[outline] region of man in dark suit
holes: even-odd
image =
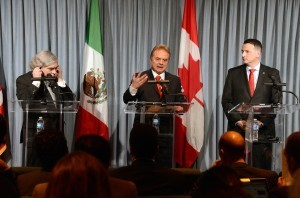
[[[243,64],[234,68],[229,69],[223,90],[222,101],[223,110],[228,120],[228,130],[232,130],[240,132],[245,137],[246,122],[248,115],[235,113],[230,114],[227,112],[240,103],[253,104],[277,104],[282,102],[282,97],[281,88],[276,86],[269,86],[264,83],[280,83],[280,78],[278,70],[264,65],[260,63],[260,59],[262,50],[262,44],[257,39],[246,39],[242,46],[242,56]],[[253,153],[259,154],[253,156],[253,166],[270,169],[271,161],[271,144],[267,143],[255,143],[253,146]],[[254,116],[258,121],[260,129],[259,130],[259,142],[267,142],[275,136],[274,115],[268,115],[263,114]]]
[[[296,131],[287,137],[287,138],[284,150],[284,155],[286,159],[286,163],[287,167],[283,167],[282,174],[283,172],[282,176],[278,181],[278,188],[274,189],[270,194],[270,197],[280,198],[291,197],[299,197],[298,191],[299,187],[299,183],[300,159],[300,152],[299,154],[300,146],[300,131]],[[290,176],[287,175],[289,172]],[[286,170],[283,169],[288,169]]]
[[[29,65],[32,71],[30,71],[18,77],[16,81],[17,86],[16,89],[16,93],[18,100],[36,100],[41,102],[36,104],[38,109],[44,105],[51,105],[55,108],[57,108],[57,101],[69,101],[73,100],[73,94],[71,90],[63,79],[62,76],[62,68],[58,65],[58,61],[57,57],[52,52],[48,51],[41,51],[33,57]],[[33,138],[37,131],[36,126],[37,121],[40,116],[42,116],[44,120],[44,128],[59,128],[63,129],[63,126],[60,126],[60,114],[52,113],[44,114],[46,113],[30,113],[28,121],[28,156],[27,158],[28,164],[25,165],[36,165],[34,154],[31,155],[32,152]],[[23,141],[23,137],[25,140],[25,133],[26,129],[25,120],[24,116],[23,128],[21,134],[21,144]]]
[[[166,72],[170,58],[170,49],[166,46],[162,44],[157,44],[153,49],[150,55],[150,59],[151,69],[141,72],[137,74],[133,74],[131,83],[129,87],[123,95],[123,100],[126,104],[131,101],[159,102],[179,102],[186,101],[182,95],[181,84],[179,77],[168,72]],[[148,80],[151,81],[157,80],[155,81],[165,80],[170,82],[166,84],[162,84],[159,88],[156,83],[147,83]]]
[[[145,124],[137,124],[132,128],[129,139],[130,148],[130,152],[132,160],[132,165],[127,166],[118,168],[111,171],[110,176],[131,181],[135,183],[137,187],[138,192],[138,196],[157,195],[176,195],[184,193],[185,185],[185,180],[184,176],[181,172],[174,170],[170,168],[164,167],[159,166],[155,161],[155,156],[159,149],[158,142],[158,134],[155,128],[149,125]]]
[[[157,44],[153,49],[150,55],[150,59],[151,69],[133,75],[131,83],[129,87],[125,92],[123,96],[123,100],[126,104],[131,101],[150,102],[181,102],[186,101],[182,95],[180,78],[179,77],[168,72],[166,72],[170,58],[170,49],[166,46],[162,44]],[[171,114],[167,115],[159,115],[160,119],[159,134],[173,134],[173,125],[172,120],[173,118]],[[164,156],[158,157],[162,160],[163,159],[172,158],[172,139],[165,136],[160,136],[160,152],[165,152]],[[146,114],[144,123],[152,124],[153,115]],[[153,83],[148,83],[147,80],[152,81],[157,81],[164,80],[169,81],[169,83],[160,85]],[[140,119],[141,118],[138,113],[135,117],[134,124],[135,125],[141,122]],[[170,162],[161,162],[167,166],[172,167],[171,160],[167,160]],[[181,111],[183,107],[179,106],[175,106],[177,111]]]
[[[218,144],[219,148],[219,152],[220,160],[215,161],[215,165],[225,165],[230,166],[236,171],[240,178],[267,178],[269,190],[275,188],[277,185],[278,174],[276,172],[259,168],[253,167],[245,163],[244,156],[245,158],[245,141],[241,134],[237,132],[233,131],[228,131],[223,134],[220,139]]]

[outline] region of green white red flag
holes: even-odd
[[[86,31],[86,39],[84,51],[83,63],[83,67],[81,73],[81,81],[82,79],[81,88],[80,102],[79,109],[77,114],[76,129],[76,138],[82,135],[89,134],[96,134],[109,139],[109,135],[107,123],[108,123],[107,96],[107,91],[105,77],[103,55],[102,41],[100,25],[99,2],[98,0],[91,0],[89,14]]]

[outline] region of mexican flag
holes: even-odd
[[[107,123],[108,123],[107,96],[107,91],[105,77],[103,57],[103,53],[101,32],[100,25],[99,2],[98,0],[91,0],[90,5],[89,14],[86,31],[86,39],[85,44],[83,61],[83,65],[81,73],[81,81],[82,79],[81,88],[80,103],[78,112],[77,116],[76,127],[76,138],[82,135],[89,134],[94,134],[102,136],[109,140],[109,135]]]

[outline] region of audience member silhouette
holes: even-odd
[[[75,143],[75,150],[87,152],[95,157],[102,163],[104,167],[108,170],[110,165],[111,159],[111,147],[109,141],[102,137],[97,135],[83,135],[78,138]],[[115,198],[129,197],[132,198],[137,197],[137,191],[136,186],[133,182],[120,179],[111,177],[109,177],[109,181],[110,185],[112,188],[112,197]]]
[[[13,198],[20,197],[17,187],[17,186],[14,179],[12,169],[0,158],[0,197],[3,198]],[[1,114],[0,117],[0,145],[4,144],[5,142],[5,138],[7,129],[7,125],[5,120]]]
[[[116,169],[110,172],[111,176],[131,181],[135,183],[137,187],[139,196],[144,195],[162,195],[183,194],[185,186],[184,183],[184,175],[177,171],[169,168],[163,167],[159,167],[156,163],[154,159],[158,151],[158,134],[155,128],[149,125],[145,124],[137,124],[132,128],[129,139],[130,148],[130,152],[132,160],[132,165]]]
[[[68,153],[68,149],[66,139],[63,132],[56,129],[45,129],[37,134],[35,137],[35,143],[34,148],[41,163],[42,169],[23,174],[17,177],[17,183],[21,196],[31,196],[34,188],[36,184],[47,182],[50,180],[51,171],[54,166],[62,157]]]
[[[64,198],[68,197],[89,198],[111,198],[111,190],[109,185],[107,172],[103,165],[100,162],[100,161],[88,153],[79,151],[75,151],[75,152],[63,157],[55,166],[52,171],[52,174],[47,188],[45,198]]]
[[[253,167],[245,163],[245,141],[241,134],[237,132],[233,131],[226,132],[220,137],[218,146],[219,148],[219,152],[220,160],[215,161],[215,165],[224,165],[231,166],[237,173],[240,178],[266,178],[267,180],[269,189],[274,189],[277,185],[278,174],[276,172],[259,168]]]
[[[300,170],[298,167],[297,171],[294,172],[293,177],[293,182],[291,186],[290,186],[288,190],[289,196],[289,198],[299,198],[300,194]]]
[[[288,136],[285,147],[284,152],[286,158],[289,174],[294,178],[296,174],[297,171],[300,170],[300,131],[297,131]],[[294,194],[289,195],[289,191],[294,188],[292,187],[287,185],[284,178],[280,178],[284,181],[281,182],[279,187],[271,192],[271,197],[279,197],[277,198],[283,197],[294,196]],[[292,186],[294,185],[293,181]],[[295,185],[297,185],[297,181],[296,183]],[[295,196],[299,196],[299,194]]]
[[[250,198],[250,196],[245,190],[241,181],[240,180],[239,176],[237,174],[231,167],[225,165],[223,166],[217,166],[213,167],[206,171],[202,173],[201,177],[199,178],[197,188],[196,187],[192,193],[192,196],[196,198],[202,197],[205,198],[218,198],[216,197],[225,198]]]
[[[300,167],[300,131],[298,131],[293,133],[287,138],[287,139],[284,151],[285,156],[286,156],[288,167],[288,169],[291,175],[293,176],[295,173]]]

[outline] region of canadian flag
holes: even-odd
[[[95,134],[103,137],[107,139],[109,138],[108,128],[107,123],[108,119],[107,98],[107,91],[105,77],[101,34],[100,25],[99,2],[98,0],[90,0],[90,8],[87,26],[86,31],[86,39],[84,51],[82,74],[81,78],[82,82],[81,87],[80,104],[77,116],[76,129],[76,138],[82,135],[89,134]]]
[[[2,86],[0,83],[0,116],[1,114],[4,118],[4,110],[3,97]]]
[[[185,2],[184,13],[182,23],[179,57],[178,74],[181,79],[184,94],[188,96],[189,102],[193,103],[185,114],[176,116],[175,152],[174,160],[182,167],[191,167],[197,158],[203,144],[204,134],[204,111],[203,88],[201,69],[201,62],[198,38],[195,7],[194,0],[186,0]]]
[[[4,114],[5,109],[4,111],[3,93],[2,89],[2,85],[0,83],[0,115],[4,116],[2,117],[6,116]],[[2,145],[0,142],[0,157],[2,154],[2,157],[4,152],[7,148],[7,147],[6,143],[2,143]]]

